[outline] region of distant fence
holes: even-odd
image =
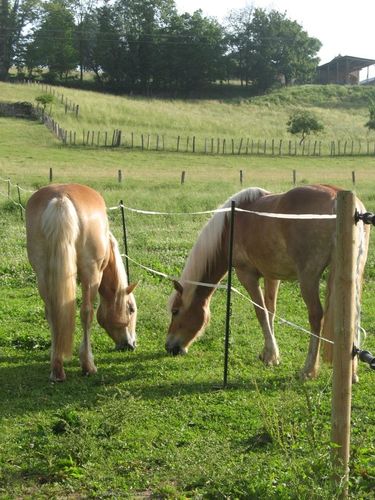
[[[68,99],[68,97],[61,92],[59,92],[59,88],[42,82],[29,80],[24,80],[16,83],[17,84],[32,86],[39,88],[42,93],[50,94],[55,97],[57,101],[65,107],[65,114],[71,112],[78,116],[79,112],[79,105]]]
[[[109,131],[89,130],[74,131],[65,129],[52,117],[51,111],[44,110],[37,106],[36,111],[37,115],[64,145],[71,146],[110,147],[114,148],[135,149],[143,151],[159,151],[213,155],[289,156],[321,157],[364,156],[375,156],[375,140],[370,141],[356,140],[306,140],[301,143],[297,140],[272,138],[261,139],[239,138],[198,137],[194,135],[182,136],[183,135],[169,136],[165,134],[136,133],[131,131],[124,132],[118,128]],[[74,103],[55,86],[35,81],[23,80],[20,84],[30,85],[39,87],[41,91],[53,95],[65,108],[65,114],[71,112],[78,118],[80,108],[78,104]]]
[[[85,130],[79,132],[64,129],[56,123],[57,128],[61,131],[58,137],[65,145],[103,147],[121,147],[127,149],[135,149],[143,151],[161,151],[213,155],[240,155],[263,156],[308,156],[312,157],[329,156],[333,157],[348,156],[375,156],[375,141],[346,140],[328,141],[307,140],[301,144],[296,140],[272,139],[256,140],[248,138],[233,139],[221,138],[199,138],[195,136],[167,136],[163,134],[143,134],[131,132],[125,133],[121,130],[103,131]]]

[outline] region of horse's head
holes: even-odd
[[[168,352],[174,355],[182,354],[186,354],[189,346],[200,333],[202,333],[209,320],[210,315],[208,301],[202,298],[196,290],[192,297],[186,297],[182,285],[178,282],[174,280],[175,291],[171,298],[170,304],[170,308],[172,316],[168,331],[165,347]]]
[[[105,294],[101,295],[100,302],[97,313],[97,318],[98,322],[106,331],[115,343],[117,350],[126,350],[124,349],[134,350],[136,346],[136,330],[137,308],[135,298],[132,292],[138,284],[134,282],[118,293],[115,300],[107,300]]]

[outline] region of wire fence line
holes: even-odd
[[[135,213],[146,215],[203,215],[207,214],[228,212],[232,209],[226,207],[212,210],[193,212],[163,212],[146,210],[131,208],[119,203],[119,205],[108,207],[107,210],[112,211],[119,210],[123,208]],[[337,214],[273,214],[239,209],[235,209],[240,212],[244,212],[261,216],[286,218],[293,219],[333,219]],[[180,277],[175,277],[154,269],[138,262],[127,254],[120,255],[135,264],[138,267],[154,275],[173,281],[178,281]],[[307,329],[275,314],[275,318],[282,323],[311,336],[319,338],[323,341],[332,344],[335,342],[319,336]],[[227,290],[227,284],[219,283],[207,283],[198,281],[184,280],[185,283],[218,289],[223,289]],[[246,300],[256,307],[267,312],[267,309],[257,303],[231,285],[231,290],[240,297]],[[15,205],[25,210],[24,206],[12,199],[9,195],[0,191],[1,196],[8,199]],[[11,183],[9,179],[0,178],[0,180],[9,183],[25,192],[33,193],[33,191],[21,188],[18,184]]]
[[[231,207],[221,207],[214,209],[202,211],[184,212],[173,212],[155,211],[133,208],[120,203],[115,206],[107,207],[108,211],[118,210],[118,209],[123,208],[131,212],[146,215],[176,216],[177,215],[185,216],[194,215],[200,215],[220,213],[226,213],[231,211]],[[289,214],[279,213],[263,212],[247,210],[236,207],[234,211],[245,213],[253,214],[266,217],[286,219],[300,219],[304,220],[327,219],[335,219],[337,214]],[[14,186],[23,192],[32,193],[37,192],[34,190],[30,190],[23,188],[17,184],[12,183],[9,179],[5,179],[0,176],[0,181],[7,182],[10,186]],[[7,196],[10,200],[14,202],[9,195],[5,195],[1,193],[3,196]]]
[[[312,140],[294,140],[286,138],[260,138],[242,137],[238,138],[222,137],[199,137],[195,135],[184,135],[168,136],[163,133],[144,133],[118,129],[109,130],[68,130],[58,122],[52,115],[52,106],[47,112],[47,107],[40,108],[39,104],[33,107],[33,115],[41,120],[64,146],[82,146],[86,147],[135,149],[143,151],[159,151],[213,155],[276,156],[338,157],[347,156],[375,156],[375,141],[358,139]],[[79,112],[79,105],[74,103],[56,88],[48,84],[26,80],[17,84],[33,85],[38,87],[44,92],[54,96],[57,102],[65,108],[65,115],[70,111],[77,119]]]
[[[139,267],[154,275],[162,277],[171,281],[177,281],[181,278],[177,277],[171,276],[167,274],[153,269],[140,263],[126,254],[121,254],[121,256],[126,258]],[[334,345],[333,341],[315,334],[309,330],[305,329],[305,328],[275,314],[274,317],[282,323],[286,324],[311,336],[321,339],[321,340]],[[213,288],[227,290],[227,285],[222,283],[217,284],[188,280],[184,280],[184,283]],[[256,307],[266,312],[269,312],[266,308],[257,303],[234,287],[231,285],[231,291],[232,291]]]

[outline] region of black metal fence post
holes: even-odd
[[[123,200],[120,200],[120,207],[122,219],[123,237],[124,246],[125,250],[125,267],[128,279],[129,284],[130,282],[129,263],[128,254],[127,233],[126,226],[125,213],[124,209]]]
[[[231,306],[231,299],[232,277],[233,246],[234,232],[235,201],[231,200],[231,206],[230,219],[228,247],[228,266],[227,289],[226,316],[225,338],[224,351],[224,372],[223,383],[224,389],[227,385],[228,373],[229,345],[230,328]]]

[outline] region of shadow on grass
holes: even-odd
[[[92,408],[100,406],[104,400],[115,398],[125,399],[133,397],[149,401],[161,401],[176,398],[187,398],[199,395],[220,392],[244,391],[248,392],[279,391],[290,387],[293,377],[281,373],[277,370],[264,372],[264,368],[260,366],[256,381],[237,376],[230,377],[225,390],[222,378],[208,371],[206,380],[202,379],[202,372],[196,368],[202,366],[198,359],[178,360],[162,352],[116,353],[97,354],[98,374],[88,377],[82,377],[77,356],[65,364],[67,379],[65,383],[54,383],[49,381],[49,354],[46,352],[18,353],[2,357],[0,368],[0,415],[5,418],[14,417],[46,410],[55,411],[69,405],[81,408]],[[186,362],[183,368],[180,364]],[[188,376],[183,378],[185,372]]]

